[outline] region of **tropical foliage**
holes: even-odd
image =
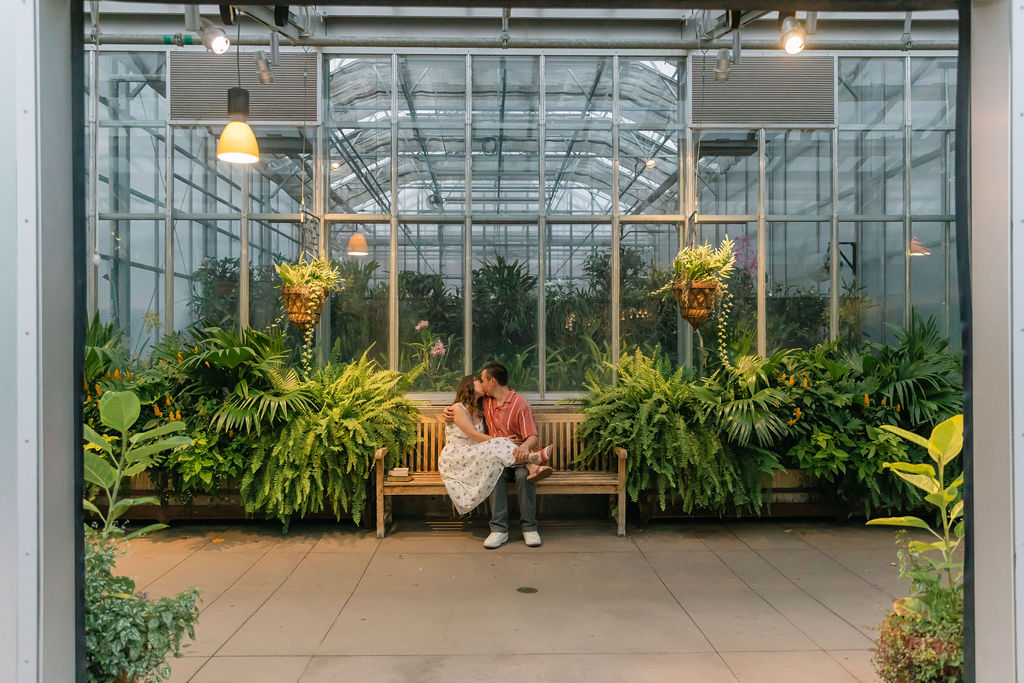
[[[415,404],[402,397],[415,376],[380,369],[378,365],[365,357],[345,366],[331,364],[305,381],[304,388],[309,391],[312,407],[285,424],[274,438],[259,441],[252,453],[241,482],[241,492],[248,512],[262,511],[281,520],[286,529],[293,515],[303,516],[329,506],[339,519],[343,511],[349,512],[358,524],[366,499],[367,483],[374,465],[374,453],[377,448],[388,447],[395,460],[416,441]]]
[[[963,474],[952,478],[945,470],[960,454],[963,443],[963,415],[957,415],[937,425],[928,438],[891,425],[881,427],[924,449],[930,462],[886,462],[885,467],[902,480],[921,490],[938,523],[937,529],[920,517],[908,515],[869,520],[868,525],[886,525],[922,529],[933,538],[929,541],[911,540],[899,553],[901,576],[911,580],[911,595],[896,600],[893,611],[883,624],[875,659],[879,674],[887,681],[959,680],[963,662],[963,563],[957,560],[956,552],[964,537],[964,503],[962,495]]]
[[[592,382],[589,395],[583,402],[582,411],[586,418],[577,434],[585,445],[579,459],[585,464],[610,454],[613,446],[626,445],[630,454],[627,464],[627,493],[636,502],[642,491],[655,491],[663,510],[668,498],[680,501],[685,512],[702,509],[720,512],[747,507],[759,512],[761,505],[761,475],[780,467],[777,459],[767,450],[736,451],[724,439],[702,409],[696,392],[699,388],[682,368],[674,369],[659,352],[649,357],[638,351],[621,358],[615,369],[620,379],[616,387]]]

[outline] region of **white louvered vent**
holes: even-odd
[[[281,53],[279,66],[273,67],[273,82],[265,85],[259,82],[252,52],[243,51],[239,60],[242,87],[248,89],[250,94],[250,121],[316,122],[319,97],[317,58],[316,53]],[[203,52],[172,52],[170,63],[170,110],[172,122],[227,120],[227,90],[237,84],[236,56],[233,50],[229,54],[219,55]]]
[[[829,125],[834,123],[834,62],[831,56],[806,55],[792,56],[743,56],[739,64],[733,65],[727,83],[718,83],[715,79],[715,60],[713,55],[695,55],[692,61],[692,116],[695,123],[718,124],[791,124]]]

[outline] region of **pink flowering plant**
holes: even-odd
[[[424,366],[424,375],[437,375],[443,370],[448,359],[448,352],[451,345],[450,337],[446,342],[439,337],[435,337],[430,328],[429,320],[420,320],[413,328],[420,333],[420,340],[409,344],[414,357]]]

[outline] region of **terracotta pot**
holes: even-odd
[[[716,279],[700,281],[693,281],[689,280],[673,283],[672,287],[681,315],[695,330],[709,319],[712,313],[720,291],[720,284]]]
[[[285,309],[292,324],[305,335],[317,324],[320,318],[327,294],[323,288],[307,286],[286,286],[281,288]]]

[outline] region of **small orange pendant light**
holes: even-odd
[[[351,256],[368,256],[368,246],[365,236],[357,232],[350,237],[347,246],[347,254]]]

